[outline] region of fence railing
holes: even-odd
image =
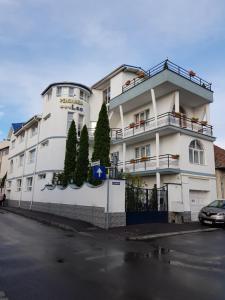
[[[175,64],[167,59],[158,64],[147,71],[145,71],[141,72],[139,76],[131,80],[128,80],[122,87],[122,92],[124,92],[136,86],[142,82],[156,75],[165,70],[169,70],[177,74],[182,77],[183,77],[192,82],[206,89],[211,91],[211,86],[212,84],[205,80],[199,77],[191,70],[187,70]]]
[[[132,136],[148,131],[165,126],[170,125],[189,130],[206,135],[211,136],[213,136],[213,128],[210,124],[209,126],[206,121],[199,121],[198,119],[194,118],[190,118],[186,117],[186,115],[178,113],[172,112],[168,112],[157,116],[157,123],[155,119],[156,118],[150,118],[146,120],[143,120],[138,123],[132,123],[124,129],[124,136],[127,137]]]
[[[155,211],[167,211],[168,209],[168,197],[167,186],[162,187],[158,190],[156,187],[152,189],[148,189],[139,187],[136,187],[130,184],[126,184],[126,212],[134,212]]]
[[[136,159],[132,159],[128,161],[125,162],[125,170],[123,170],[123,172],[128,173],[132,172],[156,170],[157,168],[157,159],[156,155],[151,157],[144,157]],[[164,169],[171,168],[175,169],[179,168],[179,155],[167,154],[163,155],[159,155],[159,164],[158,168],[160,169]],[[120,171],[123,167],[123,164],[124,163],[120,162],[116,165]]]
[[[113,140],[121,139],[122,137],[122,129],[118,128],[111,128],[110,131],[110,138]],[[89,138],[92,139],[94,138],[95,128],[88,128],[88,130]]]

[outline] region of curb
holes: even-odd
[[[28,215],[25,213],[17,211],[13,211],[9,209],[8,210],[6,206],[6,208],[2,208],[3,210],[19,215],[24,217],[27,218],[37,221],[40,223],[47,225],[53,226],[61,229],[67,231],[72,231],[76,233],[78,233],[78,231],[71,226],[64,224],[53,221],[48,220],[34,216]]]
[[[155,239],[160,238],[173,236],[180,235],[188,234],[193,233],[206,232],[210,232],[218,230],[220,230],[220,228],[209,228],[207,229],[203,229],[189,230],[176,232],[164,233],[155,234],[145,235],[133,237],[128,237],[127,240],[132,241],[141,241]]]

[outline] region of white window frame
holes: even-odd
[[[16,139],[12,140],[11,145],[11,149],[14,149],[15,148],[15,144],[16,140],[14,140]]]
[[[21,192],[22,186],[22,179],[20,178],[19,180],[18,178],[16,182],[17,188],[18,193],[20,190]],[[20,184],[19,185],[19,183],[20,183]]]
[[[68,96],[70,97],[74,97],[75,93],[74,91],[74,87],[69,87],[68,90]]]
[[[33,179],[33,177],[27,177],[26,180],[26,191],[32,191]]]
[[[103,90],[103,103],[104,101],[107,105],[110,101],[111,97],[111,89],[109,85],[108,87]]]
[[[145,121],[149,119],[150,115],[150,109],[148,108],[138,113],[134,114],[134,120],[135,124],[143,126],[144,125],[140,124],[140,121]]]
[[[24,162],[24,157],[25,157],[24,153],[19,155],[19,160],[18,167],[22,167]]]
[[[204,150],[202,144],[199,140],[192,140],[190,144],[189,145],[189,162],[192,164],[201,165],[205,165],[205,155]],[[194,142],[194,146],[193,148],[191,144]],[[197,144],[198,142],[198,146]]]
[[[56,89],[56,95],[57,97],[61,97],[62,95],[62,87],[61,86],[57,86]]]
[[[31,138],[37,135],[38,131],[38,125],[36,124],[34,125],[30,128],[30,136]]]
[[[68,112],[67,115],[67,133],[69,129],[73,120],[74,120],[74,112]],[[72,116],[71,120],[69,119],[69,115]]]
[[[19,143],[22,143],[24,141],[25,137],[25,132],[22,132],[19,136]]]
[[[151,145],[149,144],[145,144],[147,145],[142,145],[138,147],[135,147],[135,151],[134,149],[135,155],[135,159],[138,159],[144,157],[150,157],[151,155]],[[147,151],[148,147],[149,149],[149,155],[146,154],[148,154]]]
[[[9,172],[10,174],[13,173],[14,163],[13,159],[11,160],[10,161]]]
[[[28,163],[31,164],[35,162],[36,149],[33,149],[29,151],[28,156]]]

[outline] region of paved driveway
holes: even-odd
[[[150,300],[179,299],[212,299],[221,300],[225,298],[225,230],[213,232],[172,237],[146,242],[131,242],[109,239],[102,237],[95,238],[94,232],[90,235],[76,234],[47,226],[14,214],[6,213],[0,213],[0,291],[4,291],[10,300],[31,299],[43,300],[48,299],[54,300],[63,299],[110,299],[137,300],[146,299]]]

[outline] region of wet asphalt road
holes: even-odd
[[[90,236],[71,233],[43,225],[35,221],[9,213],[0,213],[0,290],[5,292],[9,300],[32,299],[44,300],[67,299],[109,299],[140,300],[145,299],[152,300],[176,299],[225,300],[225,230],[208,233],[191,234],[156,240],[149,242],[129,242],[118,240],[108,240],[103,237],[94,238],[94,232],[90,232]]]

